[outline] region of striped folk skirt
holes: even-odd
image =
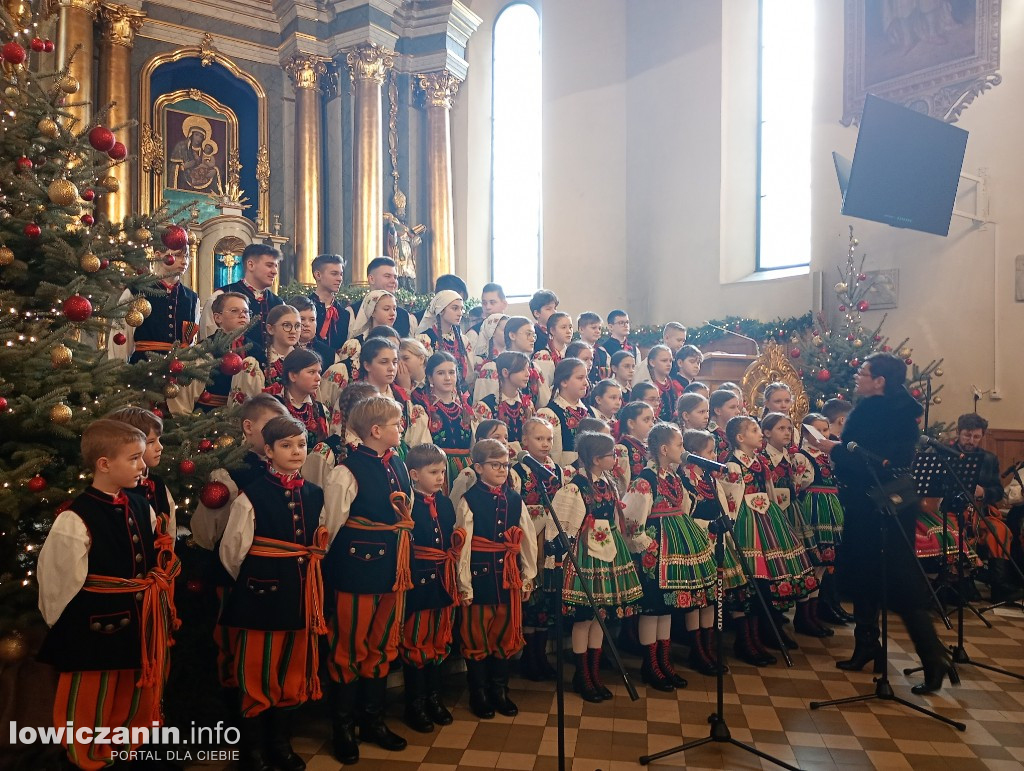
[[[772,603],[779,609],[788,608],[792,603],[817,588],[817,581],[813,574],[813,567],[805,549],[798,541],[784,514],[775,503],[770,503],[764,514],[755,513],[744,500],[740,505],[736,518],[734,535],[749,576],[768,582]]]
[[[563,594],[563,613],[579,621],[592,620],[594,615],[583,587],[584,580],[591,591],[597,604],[607,616],[622,618],[633,615],[638,612],[637,606],[644,594],[636,568],[623,538],[617,529],[612,529],[611,534],[616,546],[615,556],[610,563],[590,556],[583,531],[578,538],[575,555],[581,571],[578,576],[570,562],[565,563],[565,588]]]

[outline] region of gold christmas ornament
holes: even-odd
[[[90,252],[83,255],[80,259],[80,266],[84,272],[93,273],[99,270],[101,266],[101,260],[94,254]]]
[[[80,88],[80,84],[77,78],[70,75],[66,75],[58,81],[58,88],[64,93],[70,95],[77,93]]]
[[[151,231],[144,227],[140,227],[135,231],[134,236],[135,240],[139,242],[148,242],[152,237]]]
[[[940,396],[934,396],[932,400],[933,404],[934,404],[938,405],[942,403],[942,397]]]
[[[125,273],[129,270],[129,265],[125,262],[121,260],[115,260],[111,262],[112,267],[116,268],[119,272]]]
[[[4,93],[5,96],[12,99],[20,95],[20,90],[13,86],[9,86],[5,88]]]
[[[942,377],[944,373],[942,369],[937,367],[934,371],[934,375],[937,377]]]
[[[56,139],[59,135],[59,126],[54,120],[47,118],[43,118],[37,124],[37,130],[44,136],[51,139]]]
[[[817,346],[821,345],[823,341],[821,337],[816,335],[812,337],[812,343]]]
[[[214,442],[215,447],[219,449],[224,449],[232,446],[235,440],[232,436],[228,435],[224,435],[217,438]]]
[[[130,307],[131,309],[139,312],[144,318],[149,316],[152,311],[151,303],[144,297],[136,297],[131,303]]]
[[[845,282],[839,282],[835,284],[834,289],[837,294],[845,293],[848,288],[848,284]]]
[[[816,406],[820,409],[824,407],[825,401],[822,399],[818,399],[816,402]]]
[[[117,193],[119,190],[119,182],[117,178],[111,175],[100,180],[99,184],[110,193]]]
[[[903,358],[909,357],[912,353],[911,349],[907,347],[904,347],[899,350],[899,356]]]
[[[853,341],[853,345],[855,348],[859,348],[863,346],[863,340],[859,338],[858,338]]]
[[[55,179],[50,183],[47,193],[51,202],[59,206],[70,206],[77,202],[79,198],[79,191],[75,184],[66,179]]]
[[[166,398],[171,399],[176,397],[180,392],[180,387],[175,383],[168,383],[164,389],[164,394]]]
[[[15,256],[13,250],[5,246],[0,247],[0,267],[8,266],[13,263]]]
[[[13,664],[19,662],[29,653],[23,637],[19,632],[11,632],[0,639],[0,663],[9,664]]]
[[[73,354],[70,348],[62,344],[59,344],[51,350],[51,364],[56,368],[65,366],[71,363]]]
[[[72,410],[67,404],[60,403],[51,408],[50,413],[50,421],[59,425],[64,425],[71,421],[72,415]]]
[[[132,309],[127,312],[124,317],[124,320],[127,325],[133,327],[138,327],[144,322],[145,318],[139,311]]]

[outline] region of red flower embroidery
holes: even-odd
[[[603,531],[594,531],[594,540],[600,543],[604,542],[608,537],[608,533],[602,530]]]
[[[805,580],[804,584],[807,591],[810,592],[814,591],[818,586],[818,582],[815,576],[809,575]]]
[[[782,582],[778,584],[778,595],[785,597],[791,595],[793,591],[792,585],[788,582]]]
[[[835,558],[835,549],[832,547],[828,547],[823,549],[821,553],[823,561],[830,562],[834,562]]]
[[[642,566],[645,570],[651,570],[657,565],[657,558],[655,554],[649,551],[643,553],[641,560]]]
[[[651,487],[648,481],[643,478],[638,478],[634,484],[634,488],[637,493],[644,495],[651,494]]]
[[[726,473],[726,478],[729,483],[736,483],[740,481],[740,476],[738,472],[731,471]]]

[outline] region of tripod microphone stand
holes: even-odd
[[[886,561],[887,545],[887,532],[890,526],[895,527],[901,534],[927,585],[927,580],[916,557],[916,553],[901,525],[892,497],[885,495],[886,500],[880,508],[881,517],[878,567],[880,576],[881,644],[881,654],[885,665],[881,673],[875,680],[875,690],[871,694],[832,700],[810,702],[810,708],[814,710],[828,706],[848,704],[876,699],[894,702],[952,726],[961,731],[966,731],[966,724],[945,717],[914,703],[895,695],[888,677],[888,595]],[[878,490],[882,490],[883,486],[874,467],[870,462],[865,464]],[[950,672],[952,682],[954,672]],[[933,598],[937,599],[932,591]]]
[[[714,552],[716,563],[716,584],[715,588],[716,608],[715,637],[717,652],[717,673],[716,677],[717,693],[716,711],[707,718],[711,726],[709,736],[699,739],[650,755],[641,756],[638,763],[645,765],[662,758],[714,742],[730,744],[792,771],[800,771],[796,767],[742,742],[732,737],[724,715],[724,673],[725,665],[722,641],[723,621],[725,560],[725,540],[733,528],[732,520],[721,507],[721,503],[716,494],[719,505],[719,517],[710,523],[709,529],[717,535]],[[764,610],[788,667],[793,665],[760,589],[746,567],[746,560],[739,546],[732,540],[740,558],[739,567],[754,590]],[[713,485],[717,486],[714,478],[709,476]]]

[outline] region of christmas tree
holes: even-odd
[[[913,352],[907,337],[896,343],[883,333],[886,315],[872,328],[864,325],[862,315],[871,309],[867,298],[871,283],[864,271],[864,256],[857,262],[856,255],[859,244],[851,225],[845,265],[838,267],[839,280],[834,286],[839,317],[833,323],[824,312],[817,313],[815,325],[790,337],[790,356],[804,383],[812,410],[821,408],[829,398],[852,399],[854,390],[854,374],[866,357],[875,352],[891,352],[903,358],[908,366],[908,388],[913,396],[924,405],[941,403],[941,385],[933,386],[933,379],[942,377],[941,359],[931,361],[922,367],[913,360]]]
[[[229,410],[173,418],[163,403],[190,379],[206,380],[212,368],[228,361],[231,338],[152,354],[133,365],[107,357],[104,344],[115,323],[139,326],[151,309],[146,293],[154,293],[163,261],[189,247],[189,233],[173,221],[177,213],[161,211],[154,216],[133,216],[118,224],[99,219],[94,209],[98,197],[116,189],[111,167],[127,160],[127,149],[116,137],[125,128],[101,125],[107,109],[96,110],[93,124],[79,125],[68,109],[79,87],[66,62],[53,62],[53,42],[32,36],[38,22],[20,30],[0,7],[3,79],[0,89],[0,443],[0,657],[11,662],[28,652],[20,634],[41,621],[36,610],[35,559],[53,520],[90,482],[89,470],[80,466],[79,442],[85,424],[125,404],[147,407],[166,419],[161,474],[177,501],[179,526],[186,524],[208,470],[233,463],[244,452],[229,434],[236,428]]]

